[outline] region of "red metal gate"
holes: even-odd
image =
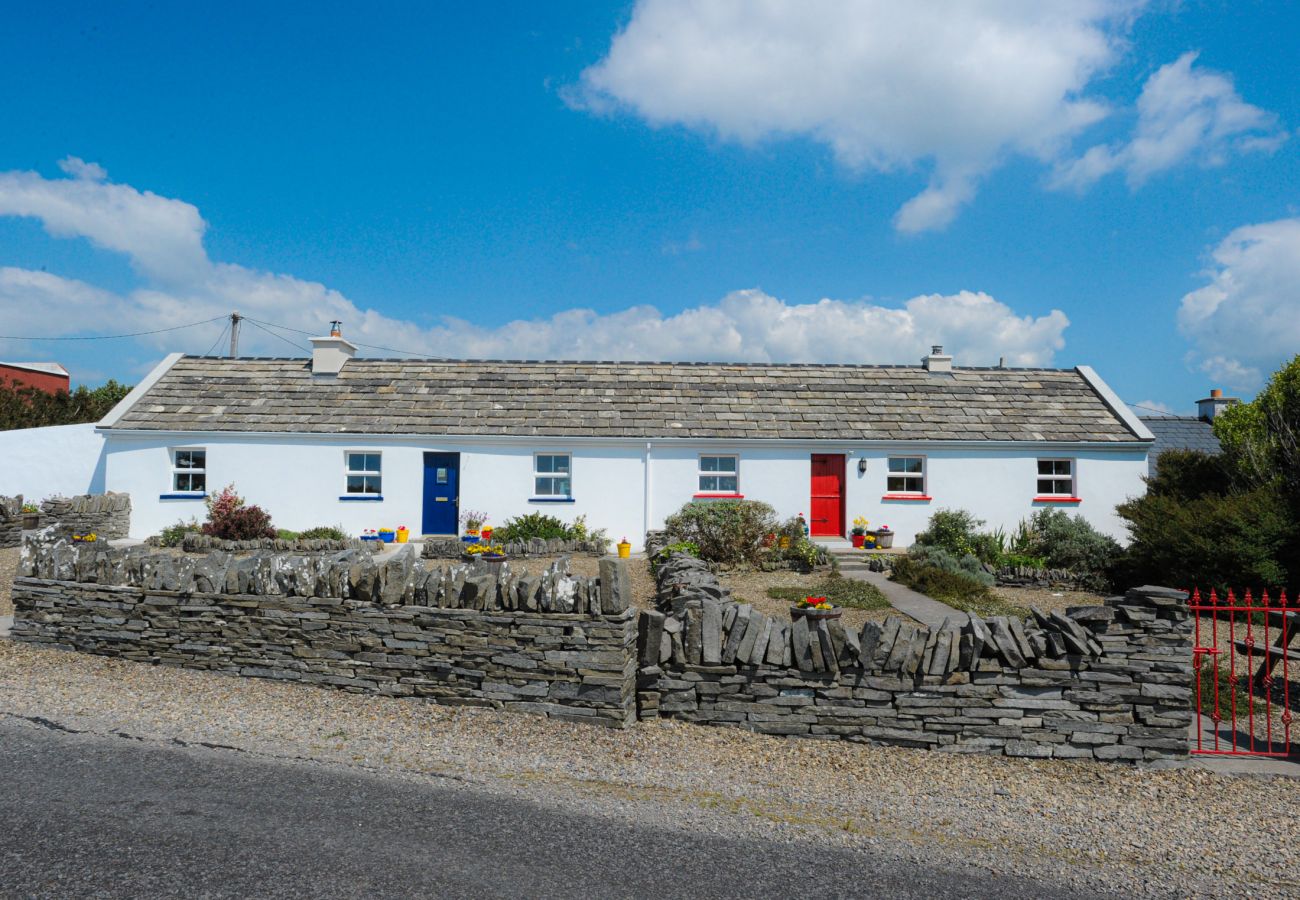
[[[1300,607],[1288,603],[1285,590],[1273,601],[1266,590],[1256,600],[1249,589],[1241,599],[1230,590],[1224,598],[1212,590],[1207,597],[1195,590],[1189,603],[1195,622],[1193,657],[1195,725],[1192,753],[1218,755],[1289,756],[1293,703],[1300,702],[1300,694],[1290,682],[1292,675],[1300,673],[1300,649],[1291,647],[1292,641],[1300,632]]]

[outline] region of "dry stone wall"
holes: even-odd
[[[352,691],[427,698],[441,703],[498,707],[620,728],[634,721],[636,618],[628,606],[627,564],[603,558],[598,579],[572,576],[563,560],[536,575],[502,566],[423,567],[410,547],[381,564],[363,549],[317,556],[258,553],[242,556],[216,551],[191,557],[140,547],[114,550],[102,542],[78,545],[63,541],[27,545],[13,592],[16,615],[12,635],[19,640],[135,660],[330,686]]]
[[[1190,632],[1184,593],[1161,588],[1138,588],[1100,605],[1023,619],[997,617],[930,629],[896,618],[850,631],[837,620],[778,620],[730,598],[702,562],[676,556],[659,570],[658,610],[641,612],[638,698],[641,717],[664,716],[710,725],[730,725],[760,732],[1014,756],[1081,758],[1164,765],[1187,755],[1191,697]]]
[[[261,538],[242,540],[227,540],[196,532],[184,534],[181,541],[181,549],[188,553],[203,553],[217,550],[231,552],[269,551],[283,553],[314,554],[355,550],[364,550],[375,554],[387,547],[382,542],[353,539],[338,540],[332,539],[297,539]],[[162,546],[156,535],[146,541],[152,546]]]
[[[22,508],[24,500],[22,494],[14,497],[8,497],[0,496],[0,548],[6,548],[20,546],[22,538]]]
[[[608,542],[603,542],[534,538],[527,541],[515,541],[501,544],[503,553],[510,558],[564,554],[583,554],[595,556],[602,556],[608,551]],[[423,541],[422,557],[429,559],[460,559],[465,550],[466,543],[458,540],[442,539]],[[501,543],[493,540],[494,544]]]
[[[42,527],[52,527],[60,534],[95,534],[100,537],[111,539],[124,538],[129,536],[131,506],[129,494],[111,492],[101,495],[82,495],[74,497],[52,497],[41,502]]]

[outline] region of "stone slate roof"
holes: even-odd
[[[1154,476],[1159,455],[1169,450],[1197,450],[1213,455],[1221,454],[1221,445],[1213,433],[1212,426],[1202,419],[1191,417],[1175,417],[1154,416],[1140,418],[1156,438],[1149,452],[1149,472]]]
[[[592,436],[596,437],[842,440],[957,440],[1139,442],[1137,437],[1076,370],[959,368],[949,373],[931,373],[918,366],[384,360],[352,359],[338,376],[312,376],[306,359],[181,357],[113,426],[111,430],[404,434],[479,436]]]

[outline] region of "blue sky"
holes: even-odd
[[[961,364],[1093,365],[1125,399],[1185,411],[1213,385],[1247,396],[1300,345],[1300,100],[1295,89],[1300,18],[1289,3],[876,4],[641,1],[637,3],[378,4],[362,13],[352,4],[26,5],[1,33],[0,335],[64,337],[144,331],[211,319],[235,308],[259,321],[317,333],[334,317],[375,356],[379,347],[448,356],[915,362],[931,342],[945,343]],[[222,343],[220,322],[123,341],[0,341],[0,359],[62,360],[77,380],[136,379],[168,350],[200,353]],[[289,355],[302,333],[244,327],[247,353]]]

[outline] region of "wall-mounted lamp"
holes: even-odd
[[[858,460],[857,469],[859,474],[865,474],[867,470],[867,458],[861,458]]]

